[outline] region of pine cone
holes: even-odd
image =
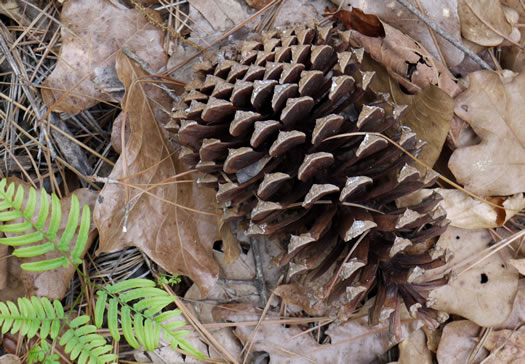
[[[332,26],[304,26],[265,33],[260,40],[245,41],[239,48],[227,48],[214,62],[206,61],[196,66],[196,74],[200,79],[193,82],[173,117],[178,126],[178,141],[186,147],[180,157],[208,176],[200,181],[218,184],[217,200],[224,208],[224,221],[245,218],[249,220],[248,234],[254,236],[283,234],[288,237],[287,254],[282,257],[281,265],[288,265],[288,280],[313,279],[330,270],[334,276],[325,285],[322,299],[338,303],[340,316],[348,317],[373,290],[377,298],[369,316],[376,323],[383,305],[398,310],[400,298],[414,314],[433,323],[437,314],[426,307],[425,293],[429,286],[444,283],[419,284],[411,283],[415,271],[442,264],[442,260],[432,258],[425,243],[445,230],[447,223],[443,210],[435,207],[441,198],[435,194],[410,208],[397,208],[394,200],[435,182],[432,178],[422,178],[418,170],[409,165],[410,157],[377,133],[386,135],[411,154],[418,155],[423,145],[409,128],[399,125],[405,107],[393,104],[388,95],[375,93],[368,88],[375,73],[359,70],[365,51],[350,47],[349,34]]]

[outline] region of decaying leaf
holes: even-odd
[[[406,339],[399,343],[399,358],[396,364],[433,364],[431,351],[427,347],[427,339],[425,333],[422,328],[415,331]]]
[[[510,314],[518,286],[518,272],[506,264],[505,256],[507,252],[503,250],[498,254],[494,254],[469,269],[465,271],[474,261],[462,266],[457,264],[469,258],[482,257],[481,252],[487,248],[492,241],[492,238],[488,231],[483,229],[471,230],[449,227],[445,233],[441,236],[436,244],[439,249],[443,249],[451,257],[445,266],[437,269],[445,269],[453,267],[448,284],[431,291],[429,297],[429,306],[451,314],[456,314],[471,320],[480,326],[486,327],[498,325],[504,321]],[[433,271],[428,271],[429,275]]]
[[[16,301],[20,297],[24,297],[27,295],[21,275],[22,271],[20,267],[20,259],[14,256],[11,256],[6,259],[2,259],[2,262],[5,262],[6,270],[6,284],[4,288],[0,289],[0,296],[2,301]]]
[[[441,60],[441,53],[445,59],[445,64],[452,67],[460,63],[464,57],[463,53],[447,41],[438,35],[432,36],[431,31],[428,26],[421,21],[411,13],[402,5],[395,1],[373,0],[330,0],[336,4],[344,3],[342,9],[347,9],[352,7],[361,9],[363,12],[376,15],[385,22],[395,27],[418,42],[434,56],[437,60]],[[460,24],[457,9],[457,0],[443,0],[439,1],[431,0],[419,0],[415,5],[420,6],[420,10],[433,20],[440,24],[446,31],[456,39],[460,39]]]
[[[484,347],[491,352],[488,358],[483,362],[486,364],[516,364],[525,361],[525,327],[521,326],[518,330],[505,329],[491,332],[484,343]]]
[[[397,343],[391,340],[388,333],[388,325],[369,326],[367,316],[355,320],[349,321],[343,324],[330,326],[325,332],[330,338],[330,344],[318,344],[311,334],[304,334],[302,330],[296,326],[285,327],[277,323],[267,324],[263,322],[260,326],[254,339],[252,351],[263,351],[269,354],[271,363],[288,363],[292,364],[305,363],[347,363],[351,357],[351,364],[368,364]],[[214,316],[217,321],[230,321],[240,323],[244,321],[256,321],[260,318],[255,312],[254,306],[246,305],[225,305],[214,309]],[[253,337],[254,325],[240,325],[234,331],[235,335],[245,344]],[[421,326],[421,322],[412,319],[402,321],[402,339]],[[275,320],[278,316],[270,313],[266,318]]]
[[[512,310],[510,314],[504,322],[494,328],[497,329],[513,329],[517,327],[522,323],[525,322],[525,279],[521,278],[519,281],[518,291],[515,298],[513,305]],[[511,264],[510,259],[508,264]]]
[[[226,264],[231,264],[239,258],[241,251],[239,243],[233,234],[231,230],[231,226],[227,223],[223,223],[220,230],[221,237],[224,249],[224,260]]]
[[[392,77],[402,84],[408,90],[414,93],[421,89],[431,85],[436,85],[452,97],[456,96],[460,91],[459,86],[455,83],[453,75],[450,72],[442,63],[438,61],[426,50],[414,40],[397,29],[383,22],[386,37],[382,38],[368,37],[356,31],[350,31],[350,37],[354,41],[356,46],[364,48],[371,56],[375,60],[384,65]]]
[[[480,71],[469,74],[470,87],[456,98],[455,114],[467,121],[482,140],[480,144],[456,149],[449,160],[449,168],[460,183],[464,185],[466,189],[479,195],[486,196],[508,195],[525,192],[525,165],[524,161],[525,149],[525,104],[523,100],[525,96],[525,72],[517,74],[507,71],[500,73],[488,71]]]
[[[115,58],[118,50],[123,47],[127,47],[135,53],[156,72],[167,63],[167,56],[163,49],[163,31],[151,24],[139,10],[120,7],[110,1],[98,0],[69,0],[63,6],[61,17],[62,27],[61,31],[62,43],[57,65],[43,85],[42,96],[46,105],[54,111],[76,114],[96,104],[101,100],[116,101],[108,90],[121,87],[115,73]]]
[[[473,352],[476,347],[481,328],[473,322],[466,320],[457,320],[449,323],[444,327],[437,353],[437,359],[440,364],[448,364],[467,363],[469,357]],[[474,357],[476,363],[478,363],[487,356],[487,351],[482,348]]]
[[[408,126],[417,134],[419,138],[427,143],[418,158],[423,162],[429,166],[433,166],[440,154],[447,137],[453,115],[454,101],[446,92],[433,85],[429,85],[415,95],[408,95],[401,90],[398,83],[390,77],[383,67],[378,65],[373,61],[365,62],[364,69],[376,72],[375,76],[370,87],[376,92],[385,92],[390,93],[393,102],[399,105],[407,105],[407,108],[402,119],[402,124]]]
[[[440,203],[440,206],[445,209],[451,226],[466,229],[476,229],[500,227],[525,207],[525,199],[522,193],[504,198],[489,198],[488,201],[504,208],[498,208],[487,203],[474,198],[459,190],[455,189],[450,189],[437,188],[433,189],[423,189],[402,198],[398,199],[398,206],[402,207],[419,202],[436,192],[440,194],[443,199]]]
[[[2,356],[0,356],[0,364],[20,364],[21,362],[20,358],[18,356],[11,354],[6,354]]]
[[[215,208],[215,191],[192,182],[174,183],[165,183],[167,179],[185,171],[183,164],[174,156],[174,149],[168,140],[165,132],[155,119],[152,103],[148,97],[152,86],[143,81],[138,81],[145,75],[138,65],[120,52],[117,59],[117,71],[126,88],[124,107],[129,118],[130,135],[125,149],[126,159],[121,155],[109,178],[115,180],[125,177],[125,161],[127,165],[127,177],[124,182],[148,189],[147,194],[129,186],[129,210],[126,222],[126,196],[125,187],[120,184],[106,184],[98,199],[95,209],[94,218],[100,233],[100,246],[97,253],[115,251],[127,246],[137,246],[168,272],[186,275],[199,284],[204,295],[218,278],[219,268],[211,253],[214,241],[219,240],[218,224]],[[191,181],[191,176],[177,179]],[[124,225],[128,231],[123,231]]]
[[[235,26],[244,20],[244,12],[239,2],[232,0],[215,0],[213,6],[211,6],[208,0],[189,0],[190,5],[199,11],[214,29],[214,30],[223,32]]]
[[[511,39],[518,42],[520,38],[519,30],[512,25],[507,18],[503,6],[499,0],[458,0],[458,11],[461,22],[461,33],[464,38],[474,43],[487,47],[500,45],[506,39]]]

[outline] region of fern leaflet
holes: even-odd
[[[76,196],[72,194],[70,212],[67,220],[67,224],[60,237],[58,236],[62,215],[60,200],[55,194],[51,194],[51,204],[46,189],[41,189],[39,199],[35,189],[30,186],[28,195],[26,197],[24,186],[20,185],[16,188],[15,183],[7,184],[7,179],[1,179],[0,184],[0,223],[0,231],[12,235],[0,239],[0,244],[11,246],[15,248],[13,255],[23,258],[34,257],[40,257],[49,252],[58,251],[62,253],[61,257],[50,259],[44,259],[34,262],[21,264],[21,268],[28,271],[44,271],[67,266],[69,262],[68,252],[73,264],[79,264],[83,261],[80,258],[87,243],[91,219],[89,206],[84,204],[80,218],[80,203]],[[70,244],[77,231],[77,238],[71,253]],[[37,202],[41,202],[37,211]]]

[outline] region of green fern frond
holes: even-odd
[[[88,324],[91,318],[86,315],[79,316],[68,323],[62,304],[56,299],[52,303],[46,298],[31,297],[31,300],[24,298],[19,298],[16,304],[10,301],[0,302],[0,327],[2,334],[9,332],[13,334],[19,333],[22,337],[33,338],[39,331],[42,342],[38,353],[35,352],[33,357],[42,362],[41,356],[46,353],[44,346],[46,338],[58,339],[63,323],[68,329],[60,338],[59,344],[63,346],[65,353],[69,355],[72,360],[78,359],[78,364],[104,364],[116,360],[119,356],[108,353],[114,348],[109,345],[104,337],[96,333],[96,327]]]
[[[158,347],[161,334],[165,340],[169,342],[174,350],[178,347],[197,358],[204,359],[203,355],[182,338],[190,332],[186,330],[176,330],[185,325],[184,321],[174,319],[182,313],[179,309],[160,312],[177,299],[165,291],[155,287],[155,282],[150,280],[137,278],[124,281],[108,286],[97,292],[98,297],[95,308],[95,324],[99,329],[102,325],[105,314],[107,308],[107,319],[109,331],[115,341],[120,340],[119,328],[129,345],[137,349],[142,345],[147,350],[151,351]],[[120,315],[120,328],[118,318]]]
[[[26,197],[24,186],[13,183],[7,184],[7,179],[1,179],[0,184],[0,223],[0,232],[13,235],[5,238],[0,238],[0,244],[16,247],[12,255],[23,258],[38,257],[53,251],[60,251],[63,256],[52,259],[44,259],[34,262],[21,264],[21,268],[28,271],[44,271],[67,266],[71,262],[78,265],[82,262],[80,258],[87,243],[91,218],[89,206],[84,205],[80,216],[80,203],[76,196],[72,194],[70,212],[67,218],[67,225],[60,237],[58,236],[62,215],[60,200],[55,194],[51,194],[51,205],[46,190],[41,188],[39,199],[35,189],[31,187]],[[70,244],[74,237],[77,232],[77,238],[73,248],[70,253]],[[36,207],[40,201],[38,213]]]

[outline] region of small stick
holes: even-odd
[[[438,24],[428,17],[422,13],[407,0],[395,0],[399,3],[405,7],[413,14],[438,34],[442,37],[448,41],[454,46],[459,49],[463,52],[484,69],[493,70],[487,63],[471,50],[467,47],[454,38],[449,34]]]

